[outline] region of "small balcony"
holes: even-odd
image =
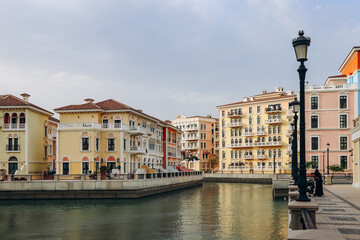
[[[102,129],[121,130],[128,130],[128,126],[125,125],[120,123],[105,123],[87,122],[70,122],[66,123],[60,123],[58,127],[58,129],[91,129],[89,128]]]
[[[255,159],[267,159],[267,155],[255,155]]]
[[[282,142],[280,141],[274,141],[270,142],[256,142],[255,141],[254,146],[262,147],[263,145],[264,147],[267,146],[281,146],[282,144]]]
[[[254,155],[244,155],[243,158],[246,159],[254,159]]]
[[[147,134],[147,133],[146,129],[139,126],[138,127],[134,126],[131,126],[129,129],[129,133],[133,135],[143,135]]]
[[[131,146],[129,151],[131,155],[132,154],[144,154],[146,153],[145,149],[138,146]]]
[[[228,144],[228,147],[231,148],[244,148],[253,147],[253,143],[239,143],[235,144],[235,143],[233,144]]]
[[[20,152],[20,145],[6,145],[6,152]]]
[[[265,124],[277,124],[282,123],[282,119],[266,119],[265,122]]]
[[[196,150],[199,148],[196,146],[187,146],[183,148],[186,150]]]
[[[234,118],[233,117],[235,118],[236,117],[242,117],[242,113],[238,111],[239,112],[229,112],[227,116],[230,118]]]
[[[230,127],[241,127],[242,125],[242,123],[240,122],[230,122],[232,123],[228,123],[227,126]]]
[[[184,131],[198,131],[199,129],[199,127],[197,127],[191,126],[193,127],[187,127],[181,129]]]
[[[269,107],[265,109],[265,113],[269,113],[267,114],[274,113],[280,113],[282,110],[283,109],[279,106],[275,106],[277,107]]]
[[[20,130],[25,130],[25,123],[19,123],[17,124],[5,124],[1,125],[3,126],[3,131],[7,131]]]
[[[256,134],[254,135],[259,136],[266,135],[266,132],[264,131],[259,131],[254,133]]]
[[[253,133],[251,132],[246,132],[242,135],[245,136],[253,136]]]

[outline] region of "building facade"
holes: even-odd
[[[199,171],[203,170],[208,171],[213,169],[217,167],[218,157],[218,148],[217,148],[219,136],[218,129],[218,119],[213,118],[209,115],[205,117],[201,116],[196,116],[188,117],[181,115],[172,121],[172,125],[176,126],[178,128],[182,131],[181,146],[182,147],[183,163],[182,163],[185,167]]]
[[[250,173],[259,172],[270,173],[274,171],[274,162],[276,172],[289,172],[291,159],[287,153],[289,148],[289,139],[287,135],[287,130],[292,120],[292,113],[288,111],[289,102],[293,101],[296,96],[291,91],[285,92],[282,87],[277,87],[274,92],[263,91],[262,94],[244,98],[243,101],[234,103],[217,106],[219,110],[220,144],[219,150],[220,158],[220,170],[224,172],[239,172]]]
[[[85,99],[86,103],[77,105],[71,105],[55,109],[56,112],[60,114],[60,123],[58,128],[57,141],[57,152],[58,150],[57,168],[58,174],[66,175],[75,174],[83,174],[89,172],[97,172],[102,166],[106,166],[110,170],[117,168],[121,174],[132,174],[143,166],[158,170],[162,170],[169,165],[167,156],[169,155],[167,149],[171,150],[171,158],[174,151],[170,147],[170,143],[164,137],[168,137],[170,129],[177,130],[160,120],[112,99],[107,100],[95,103],[93,99]],[[180,151],[178,148],[175,152],[174,158],[180,159]],[[170,165],[176,164],[176,160],[171,159]]]
[[[50,140],[48,133],[48,128],[51,123],[51,117],[53,113],[35,105],[29,102],[28,99],[31,96],[27,94],[21,94],[22,98],[19,98],[10,94],[5,95],[0,95],[0,164],[0,169],[5,169],[8,174],[38,174],[45,170],[48,170],[48,156],[48,145]],[[56,158],[56,156],[51,157]]]

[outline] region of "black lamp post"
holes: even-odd
[[[295,200],[300,201],[310,201],[306,194],[307,184],[305,160],[305,100],[305,77],[307,69],[304,64],[305,61],[307,61],[307,54],[309,45],[311,41],[309,37],[304,37],[304,31],[299,31],[299,35],[297,38],[293,39],[292,43],[294,48],[297,60],[301,63],[298,69],[299,76],[300,82],[300,166],[298,186],[299,186],[299,197]]]
[[[324,151],[323,154],[323,176],[325,172],[325,170],[324,157],[325,153]]]
[[[295,100],[289,104],[294,114],[294,121],[291,125],[293,133],[292,146],[292,175],[296,186],[298,184],[298,180],[299,176],[298,172],[298,168],[297,143],[297,124],[298,118],[297,114],[300,110],[300,102],[299,102],[296,97]]]
[[[328,143],[326,144],[327,148],[327,175],[329,175],[329,148],[330,144]]]

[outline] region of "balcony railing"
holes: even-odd
[[[254,155],[244,155],[244,159],[253,159],[254,157]]]
[[[142,135],[147,134],[147,132],[146,128],[144,128],[140,126],[136,127],[137,126],[131,126],[129,129],[129,133],[133,135]]]
[[[282,123],[282,119],[266,119],[265,122],[267,124],[273,124]]]
[[[253,143],[236,143],[238,144],[232,143],[234,144],[228,144],[228,147],[231,148],[248,147],[253,147]]]
[[[132,146],[131,145],[130,150],[129,152],[133,154],[145,154],[146,152],[146,150],[145,149],[138,146]]]
[[[128,126],[125,125],[120,123],[113,123],[115,124],[109,123],[105,123],[87,122],[71,122],[67,123],[60,123],[58,129],[73,129],[77,128],[82,129],[87,128],[106,129],[111,129],[128,130]]]
[[[266,132],[264,131],[259,131],[255,132],[255,135],[259,136],[264,135],[266,135]]]
[[[240,122],[230,122],[232,123],[228,123],[227,126],[230,127],[241,127],[242,125],[242,123]]]
[[[3,130],[25,130],[25,125],[24,123],[21,123],[17,124],[3,124]]]
[[[6,145],[6,151],[9,152],[19,152],[20,150],[20,145]]]
[[[255,159],[266,159],[267,157],[267,155],[255,155]]]
[[[270,142],[256,142],[255,141],[254,146],[275,146],[282,145],[282,142],[280,141],[274,141]]]
[[[198,131],[199,129],[199,127],[186,127],[181,129],[183,130],[181,131]]]
[[[242,116],[242,112],[229,112],[228,115],[228,117],[241,117]]]
[[[182,139],[185,140],[198,140],[199,138],[199,136],[186,136]]]
[[[199,148],[196,146],[187,146],[185,147],[184,148],[184,149],[189,150],[196,150]]]
[[[251,132],[244,132],[244,136],[253,136],[253,133]]]
[[[265,113],[272,113],[281,112],[282,110],[282,108],[280,107],[267,107],[269,108],[265,108]]]
[[[358,89],[358,84],[356,83],[345,83],[343,84],[331,84],[313,85],[309,85],[305,86],[305,91],[312,91],[325,90],[330,91],[342,89]]]

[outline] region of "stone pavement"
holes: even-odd
[[[337,184],[339,185],[324,185],[324,197],[311,197],[312,201],[318,202],[319,208],[316,215],[317,229],[336,231],[341,234],[346,239],[360,239],[360,189],[353,188],[351,185]]]

